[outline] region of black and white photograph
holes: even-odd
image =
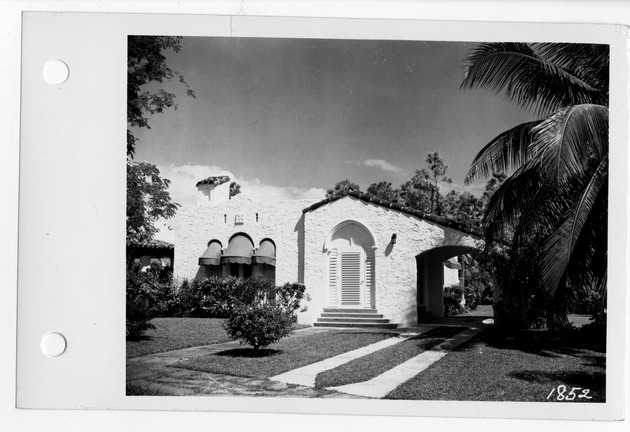
[[[606,402],[610,48],[603,43],[465,41],[165,36],[134,34],[127,39],[126,340],[126,396],[224,396],[401,400],[408,401]]]
[[[15,313],[0,315],[15,320],[15,341],[6,357],[15,359],[8,385],[19,424],[54,418],[49,430],[71,430],[80,418],[98,430],[187,430],[192,423],[213,428],[276,430],[458,428],[531,430],[548,423],[570,432],[625,419],[627,402],[628,220],[628,26],[610,24],[556,23],[511,15],[512,23],[479,13],[464,16],[400,13],[315,15],[259,14],[251,3],[219,14],[220,6],[180,4],[175,14],[157,6],[154,14],[126,3],[122,13],[106,13],[106,1],[88,12],[22,11],[20,18],[19,52],[7,64],[19,59],[18,124],[18,166]]]

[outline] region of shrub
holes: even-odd
[[[292,314],[300,308],[300,302],[305,296],[305,285],[298,283],[286,283],[283,285],[275,288],[275,294],[272,301],[277,305],[287,312]]]
[[[590,287],[584,287],[573,290],[576,294],[569,302],[569,313],[588,315],[597,315],[602,312],[604,296],[602,292]]]
[[[189,281],[185,279],[180,284],[175,295],[177,306],[174,316],[189,317],[209,317],[209,314],[203,309],[202,304],[203,296],[201,282],[196,280]]]
[[[158,315],[156,311],[151,308],[150,300],[147,295],[139,295],[134,298],[127,294],[126,313],[126,334],[129,339],[139,339],[149,330],[153,330],[156,328],[150,321]]]
[[[227,278],[221,278],[213,277],[202,280],[199,284],[198,305],[209,316],[219,318],[224,318],[229,316],[238,307],[244,305],[250,305],[256,303],[264,303],[274,288],[272,283],[267,279],[261,276],[255,276],[243,279],[231,276]]]
[[[254,304],[250,305],[242,305],[235,308],[232,312],[228,319],[224,321],[223,325],[229,336],[233,339],[252,346],[254,350],[265,347],[275,342],[288,335],[292,332],[293,315],[276,306],[265,304]]]
[[[158,316],[168,315],[176,304],[173,293],[172,272],[171,268],[163,268],[157,264],[153,264],[143,273],[138,266],[129,264],[127,268],[126,279],[126,318],[127,336],[131,338],[139,338],[145,334],[147,330],[156,328],[149,321]]]
[[[464,290],[457,285],[452,285],[444,288],[444,316],[452,316],[460,314],[466,312],[466,307],[462,305],[462,299],[464,296]]]

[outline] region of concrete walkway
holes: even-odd
[[[475,328],[466,330],[409,360],[368,381],[335,387],[330,387],[327,389],[354,395],[375,398],[383,398],[397,387],[415,376],[446,355],[458,346],[471,339],[482,330]]]
[[[332,369],[356,359],[388,347],[395,345],[412,337],[417,336],[431,329],[433,327],[427,327],[421,331],[413,333],[406,333],[351,351],[296,369],[287,372],[270,378],[270,380],[300,385],[314,387],[316,378],[319,373]]]

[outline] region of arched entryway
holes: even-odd
[[[444,317],[444,301],[443,297],[444,279],[444,262],[450,258],[479,250],[475,248],[466,246],[441,246],[426,251],[416,256],[417,280],[417,304],[418,322],[421,322],[430,316],[439,317]]]
[[[330,233],[325,243],[324,250],[326,254],[327,280],[327,287],[326,306],[330,307],[360,309],[375,308],[374,282],[375,278],[375,251],[376,247],[374,238],[369,230],[362,224],[353,220],[347,220],[337,225]]]

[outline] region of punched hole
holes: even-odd
[[[57,357],[61,355],[65,352],[67,345],[65,337],[61,334],[56,332],[50,332],[42,337],[41,343],[41,347],[42,351],[46,356],[53,357]]]
[[[45,65],[43,69],[43,74],[44,78],[48,83],[52,85],[56,85],[64,83],[68,79],[69,73],[69,69],[67,65],[63,62],[59,60],[49,60]]]

